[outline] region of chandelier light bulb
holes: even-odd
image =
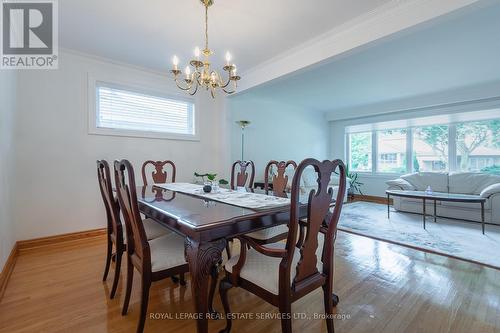
[[[174,66],[174,70],[178,70],[177,69],[179,63],[179,60],[177,56],[175,55],[174,54],[172,61]]]
[[[198,60],[200,56],[200,48],[198,47],[196,47],[194,51],[195,58]]]
[[[226,52],[225,58],[227,66],[228,65],[229,65],[232,58],[231,54],[228,52]]]
[[[232,76],[236,76],[237,69],[236,65],[233,64]]]
[[[185,69],[186,79],[190,79],[191,71],[190,67],[188,66],[187,65]]]

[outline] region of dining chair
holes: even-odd
[[[231,169],[231,181],[230,185],[232,190],[236,190],[238,186],[239,187],[246,187],[253,188],[255,172],[255,166],[253,161],[243,161],[237,160],[239,161],[234,162]],[[246,169],[250,167],[250,173],[248,173]]]
[[[127,276],[126,291],[123,308],[122,315],[127,313],[130,299],[134,272],[134,267],[141,275],[141,305],[137,333],[143,332],[148,304],[149,292],[152,282],[188,272],[188,266],[184,254],[184,238],[174,233],[170,233],[152,240],[148,240],[145,231],[138,205],[135,180],[133,167],[128,160],[114,161],[116,187],[119,203],[124,215],[127,239]]]
[[[233,163],[231,170],[231,179],[230,186],[232,190],[236,190],[239,187],[246,187],[252,189],[254,184],[255,170],[255,166],[253,161],[244,161],[238,160]],[[226,250],[228,258],[228,260],[231,256],[231,252],[229,243],[234,239],[228,239],[228,242],[226,246]],[[250,173],[248,173],[246,169],[250,167]]]
[[[283,197],[288,197],[287,193],[290,189],[288,182],[289,182],[289,175],[286,174],[287,168],[292,167],[294,171],[297,167],[296,162],[291,160],[287,161],[280,161],[272,160],[266,165],[264,177],[264,190],[268,196],[271,190],[274,196]],[[267,228],[244,235],[253,239],[256,243],[263,244],[274,243],[281,240],[286,239],[288,231],[288,227],[284,224]],[[272,179],[270,179],[270,172],[274,167],[276,170],[276,174],[273,174]],[[272,185],[272,191],[270,185]]]
[[[144,198],[148,183],[148,171],[152,172],[151,173],[151,179],[153,184],[164,184],[170,182],[172,183],[175,182],[176,172],[176,167],[174,162],[170,160],[158,161],[148,160],[143,163],[141,168],[141,172],[143,183],[142,194]],[[184,275],[181,275],[180,278],[173,276],[171,278],[174,283],[178,283],[180,281],[181,285],[185,285],[185,279]],[[168,173],[166,170],[169,165],[171,169],[170,177],[168,177]],[[175,192],[171,195],[175,196]]]
[[[175,182],[176,172],[176,168],[175,163],[169,160],[161,161],[156,161],[148,160],[143,163],[141,170],[143,185],[146,186],[148,185],[148,180],[147,173],[148,166],[154,167],[154,169],[151,173],[151,177],[154,184],[161,184],[169,182]],[[165,170],[166,166],[170,166],[172,170],[170,179],[169,179],[167,171]]]
[[[125,234],[125,229],[122,224],[120,217],[120,208],[117,200],[113,193],[109,163],[105,160],[97,160],[97,173],[99,186],[106,213],[107,223],[107,246],[106,263],[102,281],[106,281],[112,261],[115,261],[115,272],[112,286],[110,294],[110,299],[114,298],[119,280],[122,256],[126,249],[127,240]],[[152,239],[163,236],[169,231],[151,219],[145,219],[143,223],[147,238]],[[113,246],[116,251],[113,253]]]
[[[292,323],[291,304],[319,287],[323,289],[327,331],[330,333],[334,332],[333,305],[334,244],[336,237],[337,226],[343,203],[343,195],[346,185],[345,165],[339,160],[321,162],[315,159],[306,159],[298,165],[292,182],[289,230],[286,243],[280,242],[262,246],[243,236],[239,237],[241,243],[240,254],[231,258],[225,265],[226,276],[219,285],[219,289],[226,317],[226,326],[222,332],[230,332],[232,324],[228,296],[228,292],[231,287],[241,287],[279,308],[282,332],[292,332]],[[308,201],[306,205],[300,202],[300,177],[307,166],[314,168],[318,178],[318,187],[308,194]],[[339,190],[335,199],[335,205],[332,209],[333,189],[328,187],[331,175],[337,168],[340,176]],[[307,219],[300,219],[301,210],[307,209]],[[299,228],[305,228],[304,232],[299,233]]]

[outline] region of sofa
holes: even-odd
[[[418,172],[401,176],[397,179],[387,181],[388,189],[397,190],[406,190],[425,191],[429,185],[433,192],[440,192],[462,194],[476,195],[486,198],[485,207],[485,222],[496,224],[500,224],[500,176],[481,173],[467,172]],[[476,203],[448,202],[442,202],[438,201],[436,207],[436,212],[438,216],[477,221],[481,221],[481,205]],[[422,200],[409,198],[393,197],[394,202],[393,207],[398,211],[418,213],[423,213]],[[434,204],[432,200],[426,206],[427,213],[434,214]]]
[[[307,167],[303,172],[300,181],[300,189],[302,194],[309,193],[313,189],[317,189],[317,174],[311,166],[311,168]],[[333,188],[333,195],[334,199],[337,195],[338,191],[339,180],[339,176],[333,173],[330,179],[329,186]],[[348,196],[348,191],[350,187],[350,179],[346,177],[346,189],[344,195],[344,202],[347,202]]]

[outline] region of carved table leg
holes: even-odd
[[[222,252],[225,248],[226,244],[226,239],[221,239],[216,241],[205,243],[200,243],[189,238],[186,238],[185,245],[185,252],[188,263],[192,281],[191,286],[193,298],[195,305],[195,312],[198,316],[197,323],[197,333],[208,333],[208,320],[210,316],[209,309],[209,282],[213,268],[216,265],[222,260]]]

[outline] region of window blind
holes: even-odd
[[[153,96],[100,84],[96,85],[97,93],[97,101],[96,124],[98,128],[116,129],[125,130],[151,132],[194,135],[194,104],[183,100],[170,99],[158,96]]]

